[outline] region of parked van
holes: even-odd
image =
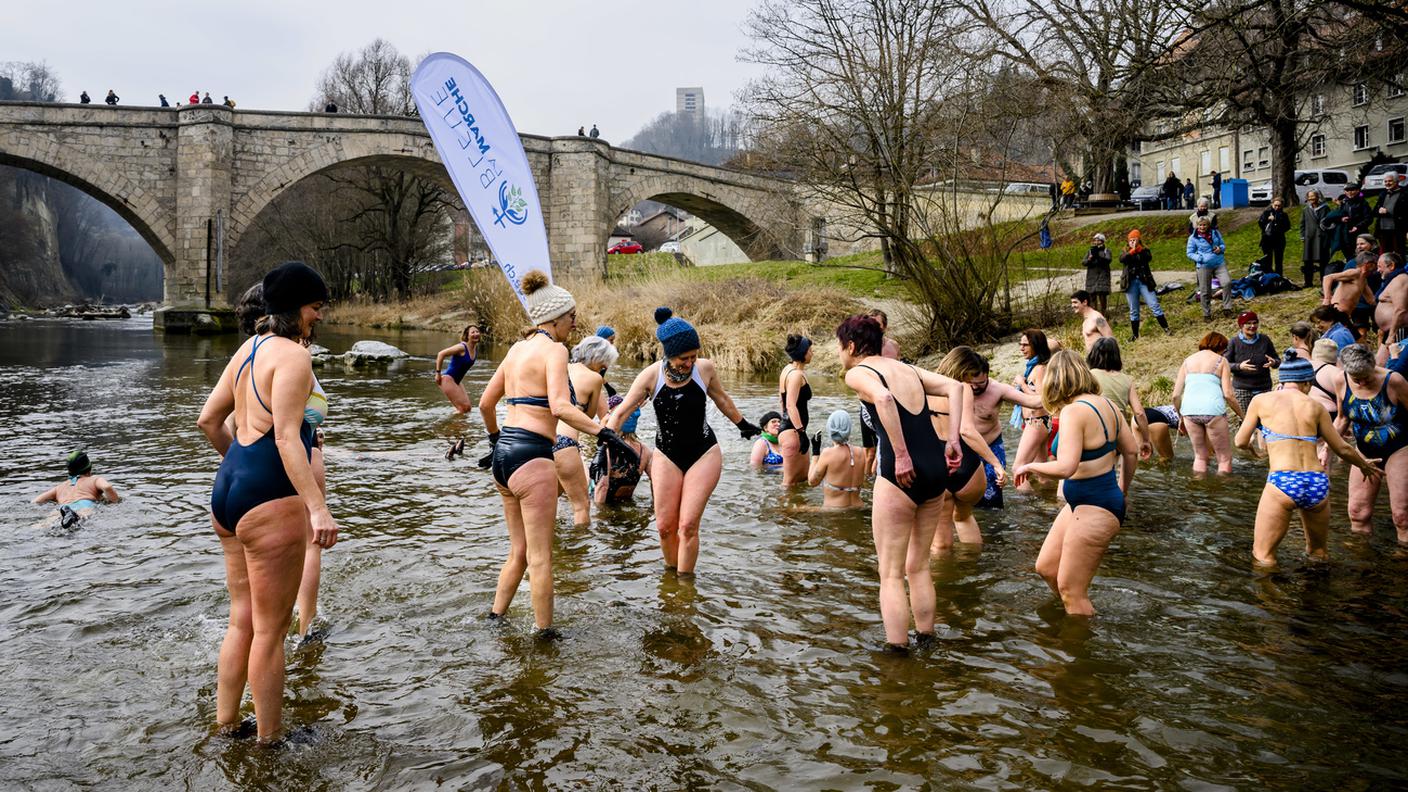
[[[1336,198],[1343,193],[1344,187],[1353,179],[1347,171],[1327,169],[1295,170],[1294,186],[1298,203],[1304,203],[1309,192],[1313,190],[1318,191],[1323,199]],[[1268,180],[1251,186],[1249,192],[1249,203],[1253,205],[1268,205],[1275,192],[1272,181]]]

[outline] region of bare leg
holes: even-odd
[[[1305,534],[1307,556],[1318,561],[1328,561],[1329,509],[1329,497],[1311,509],[1301,511],[1302,526]]]
[[[467,413],[471,408],[471,401],[460,383],[456,383],[451,377],[443,376],[440,379],[439,387],[457,412],[461,414]]]
[[[554,605],[554,587],[552,573],[552,549],[556,511],[555,469],[546,462],[535,459],[527,463],[514,472],[508,483],[521,515],[525,558],[535,622],[538,629],[545,629],[552,624]]]
[[[810,462],[810,455],[801,453],[800,448],[801,444],[799,432],[793,428],[779,433],[779,448],[783,458],[782,469],[782,485],[788,486],[806,481]]]
[[[1231,473],[1232,468],[1231,439],[1228,421],[1225,416],[1218,416],[1208,426],[1208,436],[1218,461],[1218,473],[1223,474]]]
[[[589,526],[591,522],[591,501],[586,470],[579,447],[571,446],[554,453],[554,462],[561,489],[567,497],[572,509],[574,526],[579,527]]]
[[[909,590],[909,607],[912,614],[916,631],[922,634],[933,635],[935,623],[936,594],[932,576],[930,548],[941,499],[932,499],[917,508],[913,519],[909,527],[910,533],[905,560],[905,574]]]
[[[693,573],[696,565],[699,552],[699,530],[702,516],[709,499],[721,476],[722,464],[722,452],[716,445],[691,466],[684,476],[681,491],[678,524],[678,572],[685,574]]]
[[[1095,612],[1088,596],[1088,589],[1109,544],[1121,527],[1115,516],[1104,509],[1082,505],[1072,511],[1072,520],[1064,538],[1057,584],[1067,614],[1077,616],[1092,616]]]
[[[1151,443],[1160,460],[1171,460],[1173,456],[1173,445],[1172,436],[1168,424],[1150,423],[1150,430]]]
[[[1385,470],[1385,479],[1388,484],[1390,505],[1393,522],[1396,530],[1397,540],[1400,544],[1408,544],[1408,453],[1403,448],[1392,454],[1383,466]]]
[[[1349,474],[1348,503],[1348,514],[1353,532],[1367,534],[1372,533],[1374,508],[1383,478],[1372,480],[1366,478],[1358,467],[1351,467]]]
[[[1256,516],[1252,554],[1256,565],[1266,567],[1276,567],[1276,550],[1288,530],[1292,513],[1295,509],[1294,501],[1268,482],[1263,489]]]
[[[298,633],[306,637],[317,614],[318,593],[320,584],[322,548],[314,542],[310,525],[305,546],[305,553],[302,577],[297,598],[297,609],[299,616]],[[323,454],[320,448],[315,447],[312,451],[310,462],[315,478],[322,493],[326,495],[326,474]]]
[[[946,491],[939,500],[940,504],[936,518],[935,527],[930,549],[931,555],[935,556],[947,554],[952,549],[955,534],[954,517],[954,496]]]
[[[299,585],[309,525],[306,507],[299,497],[286,497],[260,504],[241,518],[236,537],[243,544],[252,611],[253,635],[249,649],[248,678],[254,702],[259,740],[276,738],[282,727],[282,700],[285,671],[284,643]]]
[[[1018,466],[1031,462],[1044,460],[1045,456],[1046,441],[1049,433],[1048,429],[1040,422],[1031,422],[1024,427],[1013,464],[1014,469]],[[1029,492],[1033,491],[1028,481],[1017,487],[1018,491]]]
[[[652,454],[651,473],[650,477],[655,514],[664,563],[668,569],[677,569],[679,562],[679,531],[681,500],[685,476],[664,453]]]
[[[1186,421],[1187,433],[1193,449],[1193,474],[1206,474],[1210,449],[1207,427],[1195,421]]]
[[[525,573],[527,564],[526,541],[524,535],[523,518],[518,499],[507,490],[499,486],[510,543],[509,555],[500,571],[491,613],[501,616],[506,614]]]
[[[983,467],[979,466],[970,480],[956,495],[953,513],[953,521],[959,542],[974,545],[981,545],[983,541],[980,529],[974,515],[973,508],[981,499],[986,488],[986,475]]]
[[[1035,571],[1042,577],[1054,594],[1060,595],[1058,583],[1062,552],[1067,531],[1072,520],[1070,507],[1066,505],[1059,511],[1039,552],[1035,565]]]
[[[880,583],[880,607],[887,643],[900,646],[907,645],[910,611],[905,589],[905,575],[910,541],[916,516],[916,508],[912,501],[897,487],[884,478],[877,478],[872,506],[872,530],[877,552],[877,560]]]
[[[250,646],[253,638],[252,608],[243,546],[235,535],[216,526],[215,530],[220,541],[225,560],[227,584],[230,596],[230,609],[228,626],[220,649],[217,672],[217,723],[227,727],[238,722],[240,708],[247,679]]]

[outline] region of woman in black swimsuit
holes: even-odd
[[[779,399],[782,416],[782,424],[777,438],[783,459],[782,470],[782,485],[787,486],[807,481],[810,455],[809,439],[806,433],[809,420],[808,404],[813,394],[804,371],[812,356],[812,342],[803,335],[789,335],[785,350],[791,362],[783,370],[779,378]]]
[[[661,342],[665,360],[652,364],[638,375],[620,407],[608,418],[608,426],[615,429],[649,398],[654,406],[658,430],[650,474],[656,520],[666,567],[686,575],[694,572],[699,550],[699,527],[706,504],[720,477],[723,462],[715,437],[705,418],[709,399],[737,427],[745,440],[757,436],[761,431],[745,419],[724,390],[712,362],[699,356],[701,343],[695,328],[665,307],[656,309],[657,339]]]
[[[336,543],[338,531],[309,463],[314,431],[304,420],[304,411],[314,385],[310,353],[300,342],[319,320],[329,292],[320,274],[303,263],[289,262],[269,272],[262,281],[266,315],[257,322],[256,336],[246,341],[227,366],[206,401],[197,424],[223,458],[211,497],[212,521],[224,553],[231,614],[218,661],[216,722],[228,728],[238,724],[244,689],[248,681],[254,702],[259,740],[274,740],[280,733],[284,669],[284,642],[301,579],[308,533],[324,549]],[[233,433],[226,418],[236,416]]]
[[[552,545],[559,485],[552,455],[558,420],[611,446],[614,453],[635,456],[613,431],[602,427],[574,404],[569,392],[568,352],[564,344],[576,325],[576,303],[569,291],[550,284],[545,273],[534,269],[524,276],[521,286],[533,332],[510,348],[481,396],[480,411],[494,449],[480,464],[491,468],[503,502],[510,541],[509,556],[500,573],[490,619],[504,617],[525,572],[529,571],[532,606],[540,637],[553,638],[558,634],[551,629],[553,614]],[[508,405],[504,428],[500,431],[495,407],[502,398]]]
[[[569,370],[569,397],[585,414],[600,421],[606,416],[606,397],[604,391],[604,371],[617,360],[619,352],[603,338],[593,335],[582,340],[571,352]],[[587,527],[591,521],[591,501],[590,486],[577,431],[564,422],[559,422],[553,450],[555,463],[560,485],[572,508],[574,527]]]
[[[888,651],[906,650],[911,611],[920,645],[933,641],[935,594],[930,568],[930,547],[950,472],[961,465],[963,454],[959,444],[943,444],[934,430],[926,395],[944,396],[955,404],[962,404],[964,384],[881,356],[883,335],[880,325],[872,316],[851,316],[837,328],[837,335],[846,382],[861,398],[862,420],[869,424],[878,438],[877,474],[872,510],[872,529],[876,544],[880,582],[880,604]],[[949,437],[962,436],[962,410],[953,410],[948,420]],[[910,583],[906,603],[905,579]]]

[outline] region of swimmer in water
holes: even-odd
[[[1049,413],[1058,417],[1059,431],[1052,441],[1054,460],[1024,464],[1013,470],[1017,481],[1034,473],[1064,480],[1063,493],[1066,503],[1058,513],[1037,557],[1035,569],[1063,603],[1069,616],[1093,616],[1095,611],[1087,593],[1108,545],[1121,528],[1126,515],[1127,496],[1137,467],[1139,443],[1114,404],[1100,394],[1100,385],[1082,357],[1067,349],[1053,354],[1047,364],[1041,395]]]
[[[1045,460],[1052,427],[1051,417],[1044,407],[1014,410],[1012,421],[1020,425],[1022,432],[1014,461],[1014,467]],[[1046,363],[1053,351],[1044,332],[1034,327],[1023,332],[1019,340],[1019,350],[1025,358],[1024,373],[1012,384],[1025,394],[1040,396]],[[1025,492],[1031,492],[1031,486],[1025,477],[1016,482],[1016,489]]]
[[[115,489],[104,477],[93,475],[91,462],[85,451],[77,450],[68,455],[66,464],[68,480],[40,494],[31,501],[36,505],[51,502],[58,504],[58,511],[44,522],[51,522],[57,519],[64,528],[73,528],[80,520],[93,515],[99,503],[114,504],[122,500]]]
[[[479,463],[490,468],[502,499],[510,542],[509,556],[500,572],[490,618],[502,619],[527,571],[534,619],[540,638],[553,639],[559,635],[552,627],[554,604],[552,568],[553,536],[557,510],[558,482],[553,452],[559,422],[596,438],[629,461],[637,455],[613,430],[604,427],[574,404],[571,398],[568,349],[563,345],[576,327],[576,301],[568,291],[552,284],[542,270],[530,270],[520,284],[533,332],[510,348],[481,395],[479,408],[492,444],[491,454]],[[505,425],[500,432],[496,408],[500,399],[508,403]]]
[[[760,435],[755,441],[750,456],[750,465],[755,468],[763,468],[770,471],[780,470],[785,460],[779,446],[779,433],[782,423],[781,414],[776,411],[768,411],[760,418],[759,425],[761,429]]]
[[[783,458],[782,469],[782,485],[787,486],[806,481],[810,452],[807,430],[809,419],[808,404],[812,397],[812,390],[804,370],[812,357],[812,343],[809,338],[799,335],[788,335],[785,351],[791,361],[779,375],[779,401],[782,417],[781,430],[776,434]]]
[[[619,354],[614,346],[601,337],[593,335],[585,338],[574,347],[570,355],[568,387],[570,401],[587,415],[599,421],[605,417],[607,411],[603,372],[617,360]],[[581,452],[578,430],[560,420],[553,449],[554,460],[560,484],[571,505],[574,525],[580,527],[590,525],[592,500],[587,470]]]
[[[1348,424],[1358,448],[1365,457],[1380,460],[1385,473],[1383,477],[1366,477],[1358,467],[1350,471],[1348,508],[1352,532],[1372,533],[1375,506],[1382,485],[1387,483],[1391,515],[1399,544],[1408,544],[1408,450],[1408,380],[1399,374],[1376,365],[1373,353],[1362,344],[1353,344],[1340,349],[1340,364],[1345,375],[1336,383],[1337,396],[1341,407],[1339,422]]]
[[[1041,407],[1040,395],[1023,391],[1014,386],[990,380],[990,365],[988,359],[968,346],[953,347],[936,369],[939,373],[968,384],[972,390],[974,427],[991,450],[997,464],[987,462],[984,455],[984,466],[987,483],[982,498],[977,505],[982,508],[1003,508],[1002,488],[1005,481],[1006,452],[999,410],[1004,402],[1023,408],[1034,410]],[[981,543],[981,534],[977,533],[976,520],[969,525],[957,525],[958,541],[968,543]],[[1005,471],[1000,481],[998,471]]]
[[[930,565],[930,546],[951,471],[961,468],[964,454],[959,443],[944,444],[934,431],[926,396],[945,396],[960,405],[965,386],[957,381],[881,356],[883,334],[879,322],[869,316],[851,316],[837,328],[838,347],[847,385],[861,398],[863,421],[869,422],[878,439],[877,474],[871,516],[880,583],[880,606],[888,652],[906,652],[911,614],[920,646],[934,641],[935,593]],[[952,410],[948,420],[949,437],[962,437],[962,410]]]
[[[655,411],[658,429],[650,474],[655,512],[665,566],[682,574],[694,573],[700,546],[699,529],[704,510],[722,472],[722,453],[706,418],[707,402],[712,401],[724,416],[735,424],[744,439],[751,439],[761,432],[740,413],[722,385],[712,360],[700,357],[701,341],[694,327],[665,307],[656,308],[657,340],[661,343],[664,359],[645,368],[635,379],[620,408],[608,420],[608,426],[618,428],[629,414],[650,399]]]
[[[976,413],[976,397],[968,378],[972,373],[971,364],[964,366],[964,353],[952,350],[936,370],[940,375],[964,383],[960,409],[964,429],[960,440],[964,454],[964,463],[950,473],[930,550],[935,554],[951,550],[955,539],[963,544],[982,545],[982,535],[973,513],[974,507],[983,500],[989,483],[987,470],[993,470],[999,493],[1006,480],[1005,464],[982,435]],[[928,400],[935,431],[946,443],[951,439],[947,432],[947,418],[957,403],[946,397],[930,396]]]
[[[448,399],[458,414],[468,413],[472,404],[462,385],[463,379],[476,362],[477,348],[481,339],[481,333],[478,327],[469,324],[462,332],[460,342],[441,350],[436,357],[434,369],[434,381]]]
[[[632,501],[637,486],[642,476],[648,474],[652,452],[636,434],[640,411],[638,407],[621,425],[621,437],[640,457],[634,462],[618,454],[613,455],[607,446],[600,444],[590,469],[590,478],[593,483],[593,499],[596,504],[615,505]],[[615,411],[623,401],[623,396],[615,395],[608,398],[608,414]]]
[[[315,386],[309,351],[300,341],[309,337],[329,296],[322,276],[302,262],[288,262],[267,273],[262,284],[266,314],[226,367],[206,401],[197,424],[222,459],[211,496],[212,523],[223,549],[230,600],[230,622],[220,651],[216,697],[216,720],[223,728],[237,725],[246,682],[253,695],[259,740],[275,740],[281,731],[285,639],[302,576],[308,533],[324,549],[336,544],[338,529],[309,463],[316,434],[304,415]],[[234,432],[226,418],[235,415]]]
[[[1329,508],[1330,481],[1317,454],[1317,445],[1323,441],[1333,452],[1353,465],[1369,480],[1377,481],[1384,471],[1339,436],[1325,407],[1309,395],[1316,373],[1311,362],[1293,349],[1287,351],[1279,369],[1277,389],[1253,396],[1234,442],[1240,448],[1250,448],[1254,432],[1259,429],[1265,441],[1270,469],[1258,506],[1252,552],[1256,565],[1269,567],[1276,565],[1276,549],[1289,529],[1292,513],[1299,513],[1305,536],[1307,555],[1316,560],[1328,560]]]
[[[871,427],[862,420],[860,424],[863,451],[865,459],[865,466],[867,477],[874,478],[876,470],[876,453],[877,439]],[[897,360],[901,358],[898,344],[887,335],[883,335],[880,356]],[[880,325],[883,334],[888,333],[888,317],[885,311],[877,308],[869,311],[866,315],[876,320]]]
[[[866,476],[863,454],[850,444],[852,425],[849,413],[844,410],[835,410],[827,419],[827,430],[833,445],[822,451],[820,431],[813,438],[813,454],[808,476],[808,485],[813,486],[821,485],[823,489],[823,507],[827,509],[852,509],[864,506],[859,492]]]

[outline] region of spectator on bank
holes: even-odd
[[[1222,179],[1220,171],[1214,171],[1211,178],[1212,196],[1212,207],[1215,209],[1220,208],[1221,200],[1220,194],[1221,194]]]
[[[1324,276],[1324,269],[1328,262],[1328,234],[1322,230],[1321,223],[1328,214],[1328,206],[1322,202],[1319,190],[1311,190],[1307,192],[1306,201],[1302,211],[1300,232],[1302,240],[1302,269],[1305,287],[1313,287],[1316,272]]]
[[[159,99],[160,107],[166,108],[171,106],[164,94],[159,94]]]
[[[1184,208],[1191,210],[1194,209],[1194,201],[1196,189],[1191,178],[1185,181],[1183,188],[1183,194]]]
[[[1163,204],[1165,209],[1178,209],[1181,205],[1182,187],[1182,183],[1174,173],[1170,173],[1164,182],[1162,187],[1163,197]]]
[[[191,94],[187,103],[191,105],[196,105],[200,103],[200,98],[199,91],[196,91]]]
[[[87,93],[84,91],[80,93],[79,102],[81,104],[91,104],[91,99]]]
[[[1061,181],[1060,190],[1064,207],[1069,208],[1073,206],[1077,189],[1074,181],[1068,176]]]
[[[120,100],[119,98],[111,88],[107,93],[104,102],[110,106],[116,106]]]
[[[1204,321],[1211,321],[1211,307],[1212,281],[1215,274],[1221,286],[1223,310],[1226,315],[1232,312],[1232,292],[1227,286],[1231,281],[1225,261],[1225,243],[1219,231],[1211,227],[1211,221],[1207,218],[1200,218],[1186,244],[1186,255],[1195,265]]]
[[[1401,185],[1403,177],[1390,173],[1385,176],[1385,192],[1380,195],[1374,210],[1374,215],[1376,222],[1375,234],[1381,254],[1394,253],[1401,259],[1404,255],[1405,233],[1408,229],[1408,200]]]
[[[329,100],[326,104],[324,108],[324,113],[335,113],[339,112],[338,107],[334,101]]]
[[[208,92],[205,92],[200,102],[202,104],[214,104]]]
[[[1208,218],[1212,229],[1216,230],[1219,228],[1217,214],[1209,208],[1209,203],[1207,198],[1201,198],[1197,200],[1196,208],[1193,213],[1189,216],[1188,233],[1191,234],[1195,231],[1198,221],[1203,218]]]
[[[1269,207],[1261,215],[1259,221],[1261,232],[1260,246],[1263,254],[1264,271],[1270,271],[1282,276],[1286,235],[1291,226],[1288,215],[1284,212],[1282,199],[1278,196],[1272,199]]]
[[[1111,289],[1111,266],[1112,254],[1106,246],[1106,237],[1101,233],[1096,233],[1093,237],[1091,246],[1082,264],[1086,268],[1085,291],[1090,293],[1092,306],[1102,314],[1106,314],[1108,297]]]
[[[1340,202],[1340,216],[1337,220],[1343,231],[1343,236],[1340,240],[1341,245],[1339,249],[1347,261],[1353,256],[1357,237],[1361,234],[1369,233],[1374,211],[1369,206],[1367,200],[1360,194],[1360,185],[1356,183],[1346,184],[1344,197]]]
[[[1156,294],[1157,284],[1151,270],[1151,252],[1142,245],[1141,231],[1134,229],[1127,235],[1127,248],[1120,258],[1123,268],[1120,284],[1126,295],[1131,325],[1131,340],[1138,340],[1141,322],[1140,310],[1141,300],[1147,304],[1159,324],[1168,335],[1171,331]]]
[[[589,138],[596,139],[600,137],[600,133],[596,124],[593,125],[589,133]]]
[[[1253,311],[1245,311],[1237,317],[1239,332],[1229,340],[1229,345],[1223,356],[1228,360],[1232,374],[1234,395],[1244,414],[1250,401],[1255,395],[1271,390],[1271,369],[1280,367],[1281,359],[1269,337],[1259,333],[1259,316]]]

